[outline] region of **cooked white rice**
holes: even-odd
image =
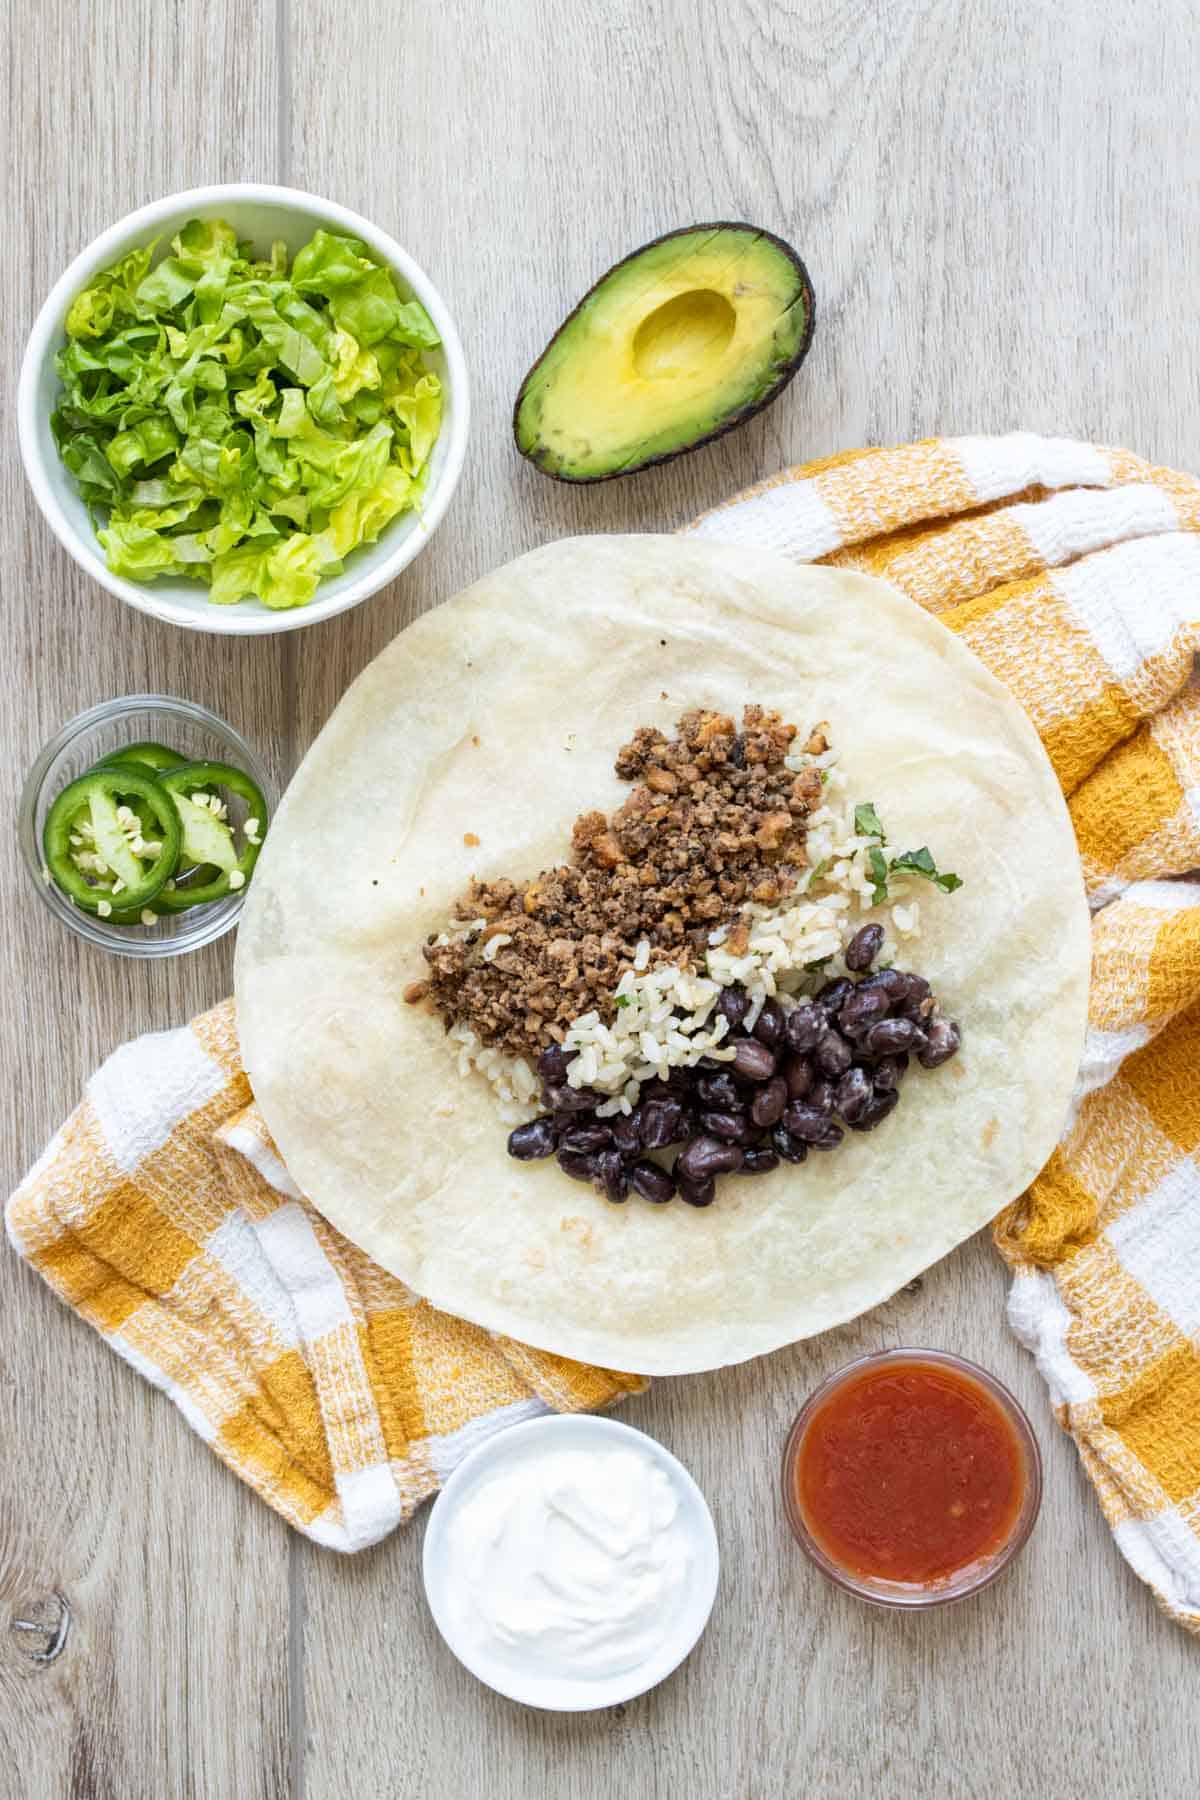
[[[614,992],[615,1016],[612,1025],[604,1024],[598,1011],[590,1011],[573,1022],[564,1039],[564,1048],[577,1052],[566,1077],[572,1087],[590,1086],[611,1097],[596,1109],[600,1115],[631,1111],[643,1081],[649,1081],[669,1067],[692,1066],[706,1055],[720,1061],[731,1059],[733,1052],[721,1046],[730,1028],[726,1018],[714,1014],[722,983],[667,962],[643,973],[651,953],[647,939],[637,946],[633,968],[623,973]]]
[[[820,768],[824,785],[822,804],[809,815],[806,843],[808,874],[803,888],[775,907],[751,903],[740,910],[749,934],[744,950],[729,949],[730,925],[710,932],[704,973],[684,971],[671,962],[651,966],[651,945],[643,939],[614,991],[615,1017],[607,1025],[595,1009],[574,1020],[564,1038],[564,1048],[576,1052],[566,1077],[572,1087],[591,1087],[609,1097],[596,1110],[601,1116],[633,1110],[642,1084],[668,1068],[695,1065],[703,1056],[726,1062],[734,1053],[723,1045],[729,1023],[714,1010],[722,987],[743,986],[752,1001],[747,1023],[754,1024],[766,999],[773,996],[787,1010],[831,978],[847,973],[842,952],[863,924],[876,921],[885,926],[885,939],[875,963],[883,967],[895,961],[898,939],[911,942],[920,932],[920,903],[909,896],[914,878],[890,874],[888,903],[875,907],[868,857],[880,840],[856,832],[846,776],[837,769],[834,750],[817,754],[794,748],[785,761],[792,771]],[[473,1030],[459,1023],[448,1034],[457,1045],[460,1075],[475,1069],[492,1083],[505,1122],[518,1123],[537,1115],[540,1080],[528,1062],[483,1046]],[[453,923],[454,936],[484,928],[483,920]],[[503,941],[498,935],[485,948],[484,954]]]
[[[515,1125],[536,1116],[540,1109],[536,1103],[540,1090],[540,1080],[525,1058],[515,1059],[494,1048],[485,1046],[471,1027],[457,1022],[448,1032],[449,1039],[456,1046],[458,1073],[465,1078],[474,1070],[491,1082],[503,1121]]]

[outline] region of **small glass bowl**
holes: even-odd
[[[164,915],[152,926],[116,926],[75,906],[44,876],[43,827],[51,804],[64,787],[107,755],[140,741],[155,740],[193,760],[216,760],[238,766],[259,785],[273,813],[275,797],[263,764],[240,735],[205,707],[168,695],[138,694],[95,705],[69,721],[44,747],[27,776],[20,800],[18,826],[22,854],[41,902],[79,938],[116,954],[136,958],[155,958],[184,954],[216,941],[236,925],[246,889],[180,914]]]
[[[805,1554],[832,1583],[861,1599],[878,1606],[912,1611],[936,1607],[974,1595],[996,1580],[1023,1549],[1039,1514],[1042,1492],[1042,1470],[1039,1449],[1028,1418],[1012,1394],[980,1365],[944,1351],[904,1348],[861,1356],[835,1370],[809,1397],[793,1423],[785,1445],[782,1468],[783,1503],[789,1525]],[[1012,1426],[1024,1463],[1024,1492],[1021,1506],[1008,1538],[996,1550],[931,1584],[910,1584],[857,1574],[832,1560],[810,1532],[798,1498],[796,1473],[804,1438],[815,1413],[837,1388],[869,1370],[907,1364],[936,1364],[971,1380],[1000,1408]]]

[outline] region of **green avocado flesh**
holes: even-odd
[[[545,473],[561,480],[588,482],[626,474],[692,449],[743,422],[772,401],[797,371],[812,339],[813,293],[803,262],[783,241],[746,224],[715,224],[676,231],[637,250],[602,277],[563,324],[521,386],[513,429],[519,450]]]

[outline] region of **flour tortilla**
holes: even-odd
[[[650,1373],[681,1373],[733,1363],[841,1323],[881,1301],[993,1217],[1039,1171],[1060,1134],[1082,1046],[1089,961],[1088,919],[1073,833],[1056,779],[1026,716],[977,659],[945,629],[883,582],[705,543],[649,536],[564,540],[506,566],[404,631],[353,685],[303,762],[270,829],[239,930],[237,992],[242,1049],[256,1095],[295,1181],[337,1228],[436,1306],[569,1357]],[[613,775],[614,753],[642,723],[670,731],[688,706],[738,713],[747,700],[773,706],[802,727],[827,718],[855,799],[875,802],[897,848],[924,846],[966,882],[952,897],[921,887],[923,933],[911,956],[965,1032],[959,1058],[933,1074],[913,1069],[899,1109],[872,1134],[850,1134],[837,1152],[751,1180],[723,1178],[711,1208],[611,1204],[549,1163],[514,1162],[487,1082],[459,1074],[440,1022],[401,998],[424,968],[419,948],[474,876],[527,878],[566,859],[573,820],[586,808],[615,809],[629,789]]]

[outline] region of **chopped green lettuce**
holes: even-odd
[[[375,541],[392,519],[419,506],[442,421],[442,387],[424,355],[440,341],[421,304],[406,299],[359,239],[319,230],[288,265],[287,246],[277,243],[261,258],[221,220],[191,220],[156,263],[157,242],[134,251],[95,277],[72,302],[56,367],[63,388],[51,422],[58,449],[97,525],[97,534],[112,572],[143,582],[170,575],[206,582],[217,605],[254,597],[269,607],[301,606],[358,546]]]

